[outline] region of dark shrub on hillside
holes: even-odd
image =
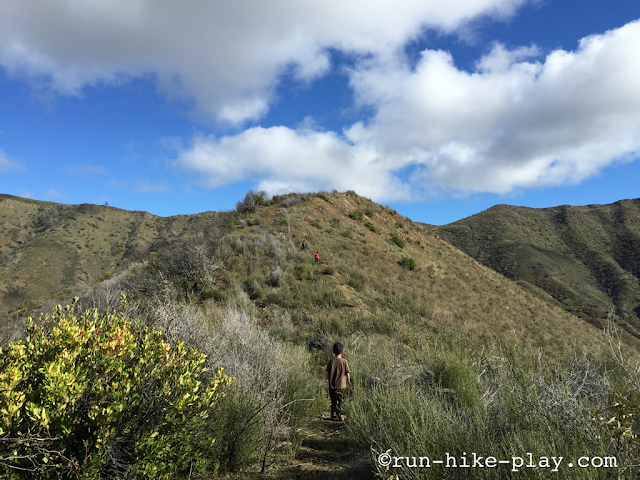
[[[335,273],[335,269],[331,266],[326,266],[323,272],[326,275],[334,275]]]
[[[244,199],[236,203],[236,210],[241,213],[251,213],[255,212],[255,207],[261,205],[265,205],[267,202],[267,195],[265,191],[257,191],[251,190],[245,194]]]
[[[364,216],[362,212],[357,211],[350,213],[348,216],[354,220],[359,221],[363,220]]]
[[[272,197],[272,203],[276,204],[280,204],[284,207],[290,207],[294,205],[308,200],[313,197],[313,193],[288,193],[290,194],[276,195]]]
[[[375,232],[377,231],[377,228],[375,224],[370,221],[366,223],[365,222],[365,227],[367,227],[370,231]]]
[[[245,291],[251,300],[259,299],[264,297],[264,292],[262,288],[262,282],[260,278],[254,277],[249,277],[243,283],[243,287]]]
[[[403,257],[401,264],[410,270],[413,271],[417,270],[417,266],[416,262],[413,258],[409,257]]]
[[[391,239],[398,247],[403,248],[404,248],[405,244],[404,240],[400,237],[397,235],[393,235],[392,239]]]

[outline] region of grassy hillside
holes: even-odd
[[[443,323],[454,325],[479,336],[490,335],[528,339],[539,346],[558,347],[577,341],[585,345],[594,345],[595,331],[584,329],[576,318],[552,306],[475,261],[435,236],[426,228],[362,197],[345,194],[322,194],[287,208],[281,205],[259,206],[255,212],[230,214],[209,212],[197,215],[162,218],[143,212],[132,212],[104,206],[41,204],[15,199],[0,199],[0,219],[7,228],[0,249],[4,257],[0,269],[0,303],[9,309],[47,296],[55,301],[70,297],[79,288],[96,282],[155,251],[199,235],[224,235],[224,245],[231,248],[225,267],[225,277],[219,280],[223,292],[231,282],[244,288],[258,305],[286,308],[315,307],[320,318],[338,312],[344,324],[352,313],[371,315],[382,310],[415,314],[425,325]],[[366,327],[386,332],[400,327],[400,323],[389,318],[386,323]],[[417,270],[411,271],[401,262],[405,257],[415,259]],[[313,266],[313,253],[320,251],[321,266]],[[298,247],[306,239],[310,250],[304,256]],[[282,251],[292,251],[293,258],[280,256]]]
[[[199,215],[162,218],[143,212],[133,212],[111,207],[86,204],[80,205],[64,205],[4,195],[0,197],[0,223],[2,230],[0,237],[0,306],[12,309],[30,300],[51,296],[55,299],[69,298],[72,287],[92,284],[147,254],[153,246],[170,242],[194,232],[220,214],[208,212]]]
[[[640,199],[620,201],[610,205],[591,205],[583,207],[562,206],[542,209],[498,205],[471,217],[437,228],[439,235],[481,263],[515,281],[524,288],[578,316],[598,326],[602,325],[611,306],[615,306],[619,317],[626,323],[627,330],[636,336],[640,336]]]
[[[393,451],[395,455],[428,455],[433,458],[473,451],[510,457],[530,452],[536,455],[616,455],[623,467],[615,472],[621,478],[633,478],[638,425],[620,411],[638,412],[638,393],[617,359],[627,362],[629,345],[622,345],[622,357],[613,358],[604,332],[487,267],[437,236],[431,227],[415,223],[392,210],[349,192],[281,195],[271,200],[249,196],[232,212],[165,218],[106,207],[42,205],[7,198],[1,205],[7,222],[25,235],[7,243],[5,262],[0,268],[1,291],[9,293],[19,279],[29,278],[18,296],[4,295],[16,305],[2,311],[3,324],[11,339],[20,337],[10,327],[23,318],[79,295],[77,310],[117,308],[120,293],[129,295],[127,315],[161,331],[171,345],[181,340],[207,354],[207,368],[223,367],[234,379],[210,419],[209,430],[217,438],[204,465],[210,479],[223,472],[231,478],[372,478],[372,471],[389,478],[371,458],[371,449]],[[322,415],[327,409],[325,368],[333,341],[343,341],[353,374],[345,427],[328,429]],[[390,472],[413,478],[466,478],[463,469],[418,471],[406,468]],[[565,469],[557,478],[606,478],[610,471]],[[510,478],[510,471],[482,470],[476,478]],[[542,470],[527,469],[518,473],[524,478],[547,478]],[[54,247],[77,254],[75,261],[65,252],[54,263]],[[610,418],[621,419],[616,429],[607,425]],[[61,271],[73,272],[64,283]],[[309,250],[299,248],[305,239]]]

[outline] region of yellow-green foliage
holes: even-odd
[[[180,470],[204,468],[204,459],[214,441],[204,427],[212,406],[224,395],[223,390],[232,380],[219,370],[214,375],[204,367],[205,356],[181,343],[172,348],[157,330],[137,327],[124,313],[126,299],[122,296],[123,313],[100,314],[96,311],[75,315],[72,307],[55,307],[51,316],[42,316],[38,326],[31,320],[24,342],[13,342],[0,349],[0,471],[12,478],[92,478],[96,477],[167,478]]]

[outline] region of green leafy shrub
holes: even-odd
[[[405,242],[402,238],[397,235],[393,235],[391,240],[399,247],[402,248],[404,248],[405,244]]]
[[[403,257],[400,263],[410,270],[413,271],[417,270],[417,265],[416,260],[410,257]]]
[[[280,204],[284,207],[290,207],[297,204],[308,200],[313,197],[314,194],[310,193],[293,193],[278,195],[273,196],[272,201],[273,204]]]
[[[352,197],[357,197],[357,195],[355,191],[351,190],[348,190],[347,189],[346,194]]]
[[[264,298],[264,291],[262,287],[262,278],[259,276],[253,276],[247,278],[243,283],[243,287],[245,291],[248,295],[251,300],[254,300],[260,298]]]
[[[334,275],[335,273],[335,269],[331,266],[326,266],[323,271],[324,274],[327,275]]]
[[[207,286],[202,292],[199,297],[199,301],[211,300],[218,301],[222,300],[224,296],[222,291],[218,288],[213,286]]]
[[[262,224],[263,223],[261,217],[257,216],[253,217],[251,217],[246,220],[247,222],[247,226],[257,226]]]
[[[471,363],[464,358],[456,354],[449,353],[438,357],[433,361],[432,368],[434,376],[435,385],[443,389],[450,394],[449,398],[457,404],[468,407],[473,407],[480,403],[480,387],[477,379],[477,375]]]
[[[375,232],[377,231],[377,228],[375,224],[370,221],[369,220],[366,224],[365,222],[365,227],[367,227],[370,231]]]
[[[358,211],[357,211],[350,213],[348,216],[354,220],[359,221],[363,220],[364,216],[362,212]]]
[[[51,316],[41,316],[40,326],[30,321],[24,342],[11,342],[0,350],[0,471],[12,478],[169,478],[179,471],[189,470],[202,471],[215,440],[206,427],[209,413],[232,380],[219,370],[213,375],[204,368],[205,356],[179,342],[172,348],[159,331],[147,328],[139,328],[124,314],[126,303],[123,295],[121,314],[89,312],[76,316],[73,307],[55,307]]]
[[[254,213],[256,210],[256,206],[263,205],[267,205],[267,196],[266,192],[262,191],[257,191],[251,190],[247,192],[243,200],[237,202],[236,207],[236,211],[240,213]]]

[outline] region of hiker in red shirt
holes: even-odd
[[[315,263],[317,264],[321,263],[319,261],[319,254],[316,250],[315,257]]]

